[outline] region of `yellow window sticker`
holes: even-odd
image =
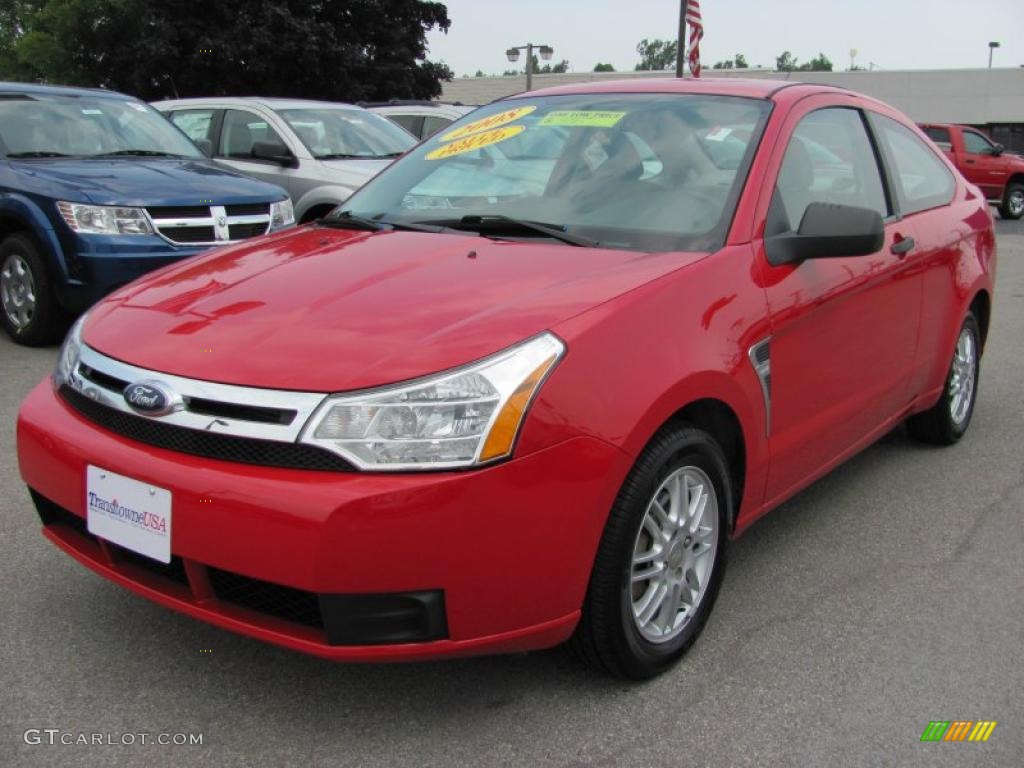
[[[529,105],[508,110],[471,122],[441,136],[439,140],[443,142],[450,141],[505,125],[534,111],[537,106]]]
[[[430,152],[424,157],[428,160],[437,160],[472,151],[500,142],[517,135],[526,129],[524,125],[502,127],[465,137],[444,145]]]
[[[595,127],[611,127],[615,125],[625,116],[627,112],[617,111],[583,110],[552,111],[540,121],[539,125],[548,126]]]

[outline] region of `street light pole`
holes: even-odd
[[[528,43],[526,47],[527,56],[526,67],[526,91],[532,91],[532,70],[533,54],[532,56],[533,47],[533,43]]]
[[[685,18],[686,12],[687,0],[681,0],[680,4],[679,21],[677,41],[676,78],[683,78],[684,74],[684,57],[686,29],[686,22]]]
[[[992,67],[994,49],[1000,47],[1000,43],[996,41],[988,42],[989,49],[989,53],[988,68],[991,69]]]
[[[507,57],[510,62],[514,62],[518,61],[521,50],[525,50],[527,55],[526,70],[526,91],[532,90],[533,60],[533,51],[535,47],[539,50],[540,57],[545,60],[549,60],[553,54],[553,48],[547,45],[539,45],[531,43],[527,43],[526,45],[510,47],[506,52]]]

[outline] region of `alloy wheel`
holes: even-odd
[[[719,515],[717,495],[713,483],[705,472],[693,465],[675,470],[661,483],[649,502],[634,544],[630,575],[630,598],[634,625],[643,638],[654,643],[665,643],[679,635],[697,611],[709,583],[717,550]]]
[[[27,261],[19,254],[11,253],[4,261],[0,271],[0,302],[6,317],[13,327],[18,330],[26,328],[31,322],[36,309],[37,299],[35,282]]]
[[[976,381],[977,357],[977,349],[976,340],[970,328],[966,327],[962,329],[955,349],[948,389],[950,408],[950,416],[953,422],[958,425],[962,424],[970,413]]]

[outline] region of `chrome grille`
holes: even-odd
[[[155,230],[165,239],[174,244],[185,245],[214,245],[235,242],[264,234],[270,229],[270,203],[248,203],[224,206],[175,206],[151,207],[146,209]]]

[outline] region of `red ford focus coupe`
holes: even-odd
[[[955,444],[972,420],[995,274],[995,238],[986,201],[904,115],[873,99],[831,87],[767,81],[656,79],[558,88],[520,95],[486,106],[422,143],[318,223],[234,245],[158,271],[108,297],[74,325],[54,371],[23,403],[17,427],[20,467],[49,539],[87,567],[151,600],[235,632],[339,661],[396,661],[539,649],[570,640],[583,659],[615,675],[642,679],[665,669],[692,644],[709,615],[723,579],[728,542],[765,513],[900,423],[928,443]]]

